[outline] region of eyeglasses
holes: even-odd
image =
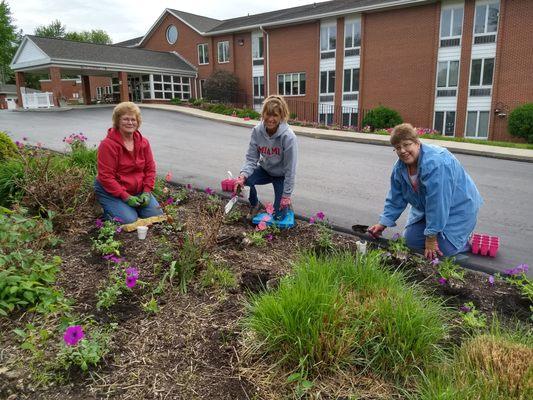
[[[413,146],[414,144],[415,146],[415,142],[409,141],[410,142],[405,142],[405,143],[394,146],[394,147],[393,151],[397,152],[401,152],[403,150],[407,150]]]

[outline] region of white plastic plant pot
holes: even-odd
[[[365,241],[357,241],[356,244],[357,251],[363,255],[366,254],[367,250],[367,242]]]
[[[147,234],[148,230],[148,227],[146,226],[139,226],[138,228],[137,226],[137,231],[138,239],[142,240],[146,239]]]

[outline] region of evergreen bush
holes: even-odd
[[[370,126],[374,130],[390,128],[402,123],[403,119],[398,112],[392,109],[382,106],[378,106],[367,113],[364,117],[362,123],[363,126]]]
[[[533,103],[526,103],[516,108],[510,113],[509,117],[508,126],[508,130],[511,135],[519,137],[526,139],[528,143],[533,143]]]
[[[17,148],[9,136],[4,132],[0,130],[0,162],[2,162],[17,155]]]

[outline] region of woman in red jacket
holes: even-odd
[[[99,144],[97,166],[98,170],[95,185],[96,196],[104,211],[104,218],[118,218],[125,224],[134,222],[139,218],[146,218],[163,214],[159,204],[151,193],[154,187],[156,172],[156,167],[149,142],[138,130],[141,124],[141,116],[139,107],[131,102],[123,102],[116,106],[112,114],[113,127],[108,130],[107,137]]]

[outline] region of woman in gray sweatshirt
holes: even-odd
[[[253,128],[248,150],[245,158],[245,162],[235,185],[236,189],[245,185],[250,187],[250,210],[248,218],[253,218],[263,207],[257,196],[256,185],[273,184],[275,197],[274,204],[274,217],[279,220],[284,218],[291,203],[291,197],[294,187],[297,158],[297,143],[295,134],[287,123],[289,112],[287,104],[281,96],[271,95],[265,99],[261,113],[262,121]]]

